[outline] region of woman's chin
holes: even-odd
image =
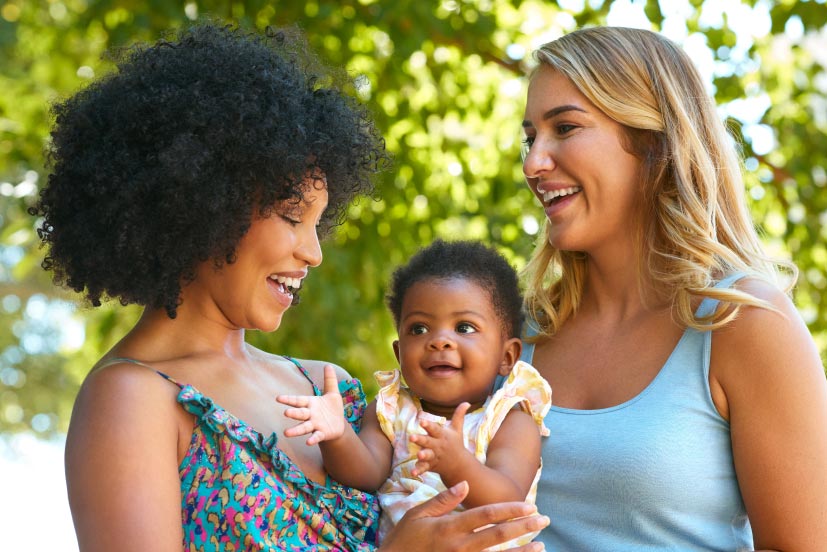
[[[276,317],[265,320],[260,321],[256,323],[252,324],[250,329],[258,331],[265,333],[270,333],[274,332],[280,328],[283,318],[283,314]]]
[[[582,244],[572,237],[565,234],[557,234],[551,233],[549,237],[548,241],[551,246],[560,251],[571,252],[576,252],[583,251]]]
[[[549,228],[547,236],[549,245],[558,250],[573,253],[580,253],[588,251],[596,245],[593,236],[583,232],[583,228],[560,224],[559,226]]]

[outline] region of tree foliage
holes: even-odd
[[[396,364],[390,346],[395,331],[382,299],[390,270],[435,237],[481,239],[496,244],[518,268],[524,265],[542,215],[524,184],[519,165],[520,125],[531,49],[578,26],[611,23],[636,13],[638,22],[701,48],[692,50],[709,73],[710,86],[745,153],[748,192],[756,222],[773,253],[796,261],[802,272],[794,297],[824,356],[827,352],[827,193],[827,5],[821,0],[768,4],[747,0],[738,5],[697,1],[570,0],[558,3],[537,0],[316,0],[300,1],[244,0],[5,0],[0,8],[0,356],[0,432],[34,429],[43,433],[64,430],[79,383],[92,364],[135,322],[140,309],[116,305],[72,310],[73,296],[54,287],[39,266],[43,253],[36,245],[35,222],[26,213],[45,177],[43,154],[50,122],[48,104],[112,68],[103,52],[137,41],[152,41],[168,30],[205,14],[259,28],[297,24],[307,32],[311,45],[332,63],[345,66],[355,79],[355,91],[374,113],[394,158],[394,166],[380,179],[378,200],[364,199],[351,207],[348,220],[324,247],[325,264],[311,272],[301,305],[290,312],[282,329],[271,335],[251,334],[248,340],[269,350],[306,358],[325,358],[345,367],[372,388],[371,372]],[[744,32],[743,16],[759,22],[750,32]]]

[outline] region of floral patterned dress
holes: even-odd
[[[158,373],[181,388],[177,400],[196,420],[189,448],[179,466],[182,500],[182,521],[184,533],[184,550],[188,552],[218,552],[259,550],[272,551],[370,551],[375,550],[379,511],[377,500],[373,495],[342,485],[328,477],[324,485],[312,481],[279,449],[277,435],[264,436],[219,406],[192,386],[179,383],[159,372]],[[339,388],[344,400],[346,417],[357,433],[366,404],[364,394],[358,379],[339,382]],[[290,359],[312,384],[314,395],[322,394],[296,359]]]

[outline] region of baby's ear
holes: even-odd
[[[504,345],[502,361],[498,373],[503,376],[509,375],[514,365],[520,357],[522,348],[522,341],[518,338],[514,337],[506,341]]]
[[[399,342],[399,340],[394,340],[392,345],[393,347],[394,353],[398,363],[400,363]]]

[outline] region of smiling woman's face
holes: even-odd
[[[633,234],[641,188],[639,181],[641,161],[626,151],[622,145],[623,127],[603,113],[582,94],[567,77],[548,65],[542,65],[530,81],[523,127],[529,147],[522,167],[529,186],[541,203],[550,222],[549,241],[558,249],[593,253]]]
[[[299,288],[310,267],[318,266],[322,259],[317,226],[326,207],[328,194],[326,187],[311,183],[304,195],[304,201],[300,204],[277,205],[270,216],[255,218],[236,248],[236,261],[216,269],[211,260],[199,266],[195,280],[184,288],[182,308],[200,308],[203,314],[229,327],[273,331],[279,327],[283,315],[290,306],[293,298],[290,288]]]

